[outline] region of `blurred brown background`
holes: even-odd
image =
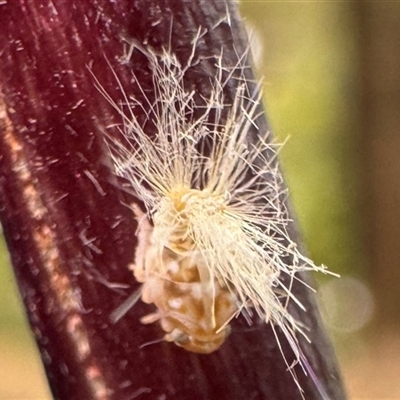
[[[260,77],[264,76],[264,97],[269,118],[276,135],[281,141],[289,138],[282,153],[283,166],[297,215],[311,256],[318,263],[323,263],[342,275],[341,279],[330,278],[320,279],[318,293],[327,326],[335,343],[351,399],[400,399],[400,128],[400,2],[278,2],[241,0],[241,10],[249,28],[255,61]],[[38,356],[22,311],[4,245],[1,245],[0,265],[0,399],[50,399]]]

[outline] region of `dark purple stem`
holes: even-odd
[[[54,397],[61,400],[202,399],[267,399],[276,400],[301,399],[300,394],[287,369],[270,327],[264,324],[249,327],[240,319],[234,323],[232,333],[221,349],[210,355],[193,354],[167,342],[143,345],[161,338],[163,334],[157,324],[145,326],[138,321],[150,308],[139,302],[117,325],[110,324],[110,315],[138,286],[127,266],[133,260],[136,224],[132,212],[123,204],[130,201],[118,186],[110,164],[109,151],[104,144],[103,133],[109,125],[118,122],[115,112],[95,87],[92,72],[111,96],[120,97],[112,68],[116,71],[124,87],[129,87],[133,70],[144,88],[152,86],[151,77],[140,57],[127,63],[121,62],[125,37],[154,48],[169,47],[181,57],[187,57],[192,48],[191,41],[200,27],[209,30],[198,47],[203,56],[220,54],[222,49],[225,64],[231,64],[247,46],[235,6],[229,2],[205,0],[93,0],[89,1],[43,0],[10,0],[0,5],[0,215],[18,282],[32,328],[40,350]],[[324,391],[329,399],[345,399],[334,355],[320,323],[313,295],[302,285],[294,288],[307,310],[296,315],[310,328],[311,345],[301,343],[312,372],[307,376],[296,366],[296,372],[307,399],[322,399]],[[212,63],[204,62],[186,78],[198,90],[207,92],[214,69]],[[293,357],[286,342],[282,337],[283,350],[290,361]],[[267,129],[266,120],[261,117],[261,129]]]

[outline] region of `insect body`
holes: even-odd
[[[132,207],[141,224],[139,236],[143,242],[139,245],[135,263],[132,267],[136,279],[143,284],[142,289],[142,301],[149,304],[155,304],[158,311],[141,319],[143,323],[151,323],[159,320],[162,328],[166,333],[165,339],[178,345],[190,351],[201,353],[209,353],[218,349],[224,341],[229,331],[228,323],[232,317],[238,310],[235,297],[228,288],[220,285],[211,275],[203,256],[191,238],[187,234],[187,228],[185,218],[185,203],[193,193],[198,191],[188,190],[180,199],[176,199],[175,209],[176,215],[171,216],[171,223],[175,228],[168,239],[161,248],[157,244],[157,223],[153,229],[145,217],[136,205]]]

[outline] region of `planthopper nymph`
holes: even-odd
[[[248,66],[247,53],[239,57],[236,65],[228,66],[223,64],[222,52],[213,58],[215,71],[209,94],[205,95],[185,86],[185,77],[192,66],[201,62],[195,55],[197,42],[201,36],[201,30],[193,42],[193,51],[185,64],[170,50],[154,50],[131,42],[131,52],[138,51],[146,58],[153,81],[154,99],[150,100],[142,89],[143,102],[124,94],[124,108],[100,88],[122,117],[124,141],[107,138],[117,174],[129,181],[131,191],[142,201],[145,210],[134,204],[130,206],[138,222],[138,244],[131,268],[136,279],[142,285],[136,299],[155,306],[154,312],[141,318],[143,324],[159,323],[164,333],[164,339],[192,352],[210,353],[220,348],[229,335],[231,319],[242,313],[248,320],[254,315],[281,329],[291,346],[297,359],[301,361],[296,334],[305,335],[300,324],[289,313],[287,303],[292,301],[303,307],[291,291],[291,282],[298,272],[308,270],[327,272],[324,266],[317,266],[301,253],[288,233],[289,215],[286,204],[286,194],[282,175],[277,164],[277,156],[280,146],[273,141],[269,132],[258,129],[257,120],[263,111],[259,86],[244,76]],[[135,115],[137,108],[144,109],[157,134],[150,137],[143,124]],[[117,309],[113,316],[114,322],[124,313]],[[225,94],[227,85],[230,89],[229,98]]]

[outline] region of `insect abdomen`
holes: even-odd
[[[187,350],[199,353],[210,353],[216,350],[222,345],[230,330],[229,322],[237,311],[236,299],[233,293],[227,288],[220,285],[214,278],[210,276],[209,269],[205,264],[201,254],[194,246],[191,240],[171,242],[159,253],[153,245],[152,240],[153,229],[149,229],[150,223],[142,220],[141,232],[148,232],[149,237],[144,239],[140,231],[138,236],[147,241],[144,247],[145,254],[144,258],[137,254],[136,263],[133,268],[136,279],[142,283],[142,301],[148,304],[153,304],[157,307],[157,311],[142,318],[142,323],[152,323],[158,320],[165,333],[165,340],[172,342]],[[135,214],[139,211],[135,209]]]

